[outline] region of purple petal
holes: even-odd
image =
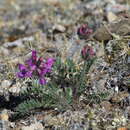
[[[28,66],[32,66],[33,64],[32,58],[31,58],[27,60],[26,59],[26,63]]]
[[[36,68],[36,65],[30,65],[30,70],[32,71],[36,70],[37,66]]]
[[[20,71],[27,70],[26,66],[22,64],[18,64],[19,69]]]
[[[50,69],[51,69],[52,65],[53,65],[55,60],[52,58],[48,58],[45,64],[44,65],[45,68]]]
[[[53,64],[55,60],[54,58],[48,58],[46,63],[50,64],[48,65],[53,65]]]
[[[33,71],[29,71],[26,73],[26,77],[32,77]]]
[[[47,69],[41,68],[43,69],[37,69],[38,74],[39,76],[43,76],[47,73]]]
[[[49,67],[45,69],[46,73],[52,72],[51,71],[51,66],[49,69]]]
[[[53,65],[55,60],[53,59],[55,58],[48,58],[46,62],[46,63],[40,65],[39,69],[38,70],[39,75],[41,75],[41,76],[46,74],[47,73],[51,71],[52,65]]]
[[[46,83],[46,82],[45,78],[41,78],[40,77],[39,82],[41,85],[45,85]]]
[[[23,72],[19,72],[16,74],[18,78],[25,78],[26,76],[26,74],[21,73]]]

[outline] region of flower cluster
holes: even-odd
[[[92,47],[87,45],[85,45],[82,50],[81,53],[83,59],[88,60],[92,59],[95,55],[95,53]]]
[[[89,37],[90,34],[92,34],[93,30],[89,28],[87,24],[84,24],[82,25],[78,28],[77,33],[78,34],[80,38],[85,38],[85,39]]]
[[[20,64],[18,65],[19,67],[20,72],[17,73],[17,76],[20,78],[32,77],[34,76],[39,78],[39,83],[43,85],[46,84],[45,75],[50,72],[51,72],[52,66],[54,64],[55,60],[53,58],[49,58],[46,60],[45,60],[41,57],[37,58],[37,53],[34,49],[32,52],[32,54],[31,58],[26,61],[25,64],[26,65]]]

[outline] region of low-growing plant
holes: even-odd
[[[88,73],[90,68],[94,62],[95,60],[95,54],[93,50],[90,46],[85,46],[82,50],[81,55],[82,53],[82,58],[83,60],[79,63],[74,63],[72,59],[67,59],[63,62],[61,58],[59,56],[55,59],[50,58],[44,61],[41,57],[37,60],[36,52],[32,51],[32,58],[26,62],[26,65],[22,65],[22,70],[20,67],[20,72],[17,73],[18,77],[23,78],[24,78],[28,77],[32,79],[32,85],[22,92],[21,91],[21,96],[24,96],[25,101],[24,101],[17,106],[16,109],[17,114],[19,114],[24,115],[37,108],[58,108],[59,110],[72,109],[77,109],[79,106],[79,100],[81,95],[85,92],[87,85],[87,80],[86,76]],[[42,82],[38,79],[39,77],[43,79],[44,77],[44,82]]]

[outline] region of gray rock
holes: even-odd
[[[11,84],[11,81],[7,80],[3,80],[0,86],[0,90],[1,89],[7,90]]]
[[[14,85],[10,88],[9,87],[9,92],[17,94],[19,93],[21,89],[20,86],[21,86],[20,83],[18,83]]]
[[[32,124],[29,126],[24,126],[20,129],[23,130],[43,130],[43,127],[41,123],[37,122],[33,124]]]

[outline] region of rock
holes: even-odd
[[[63,32],[61,33],[65,32],[66,28],[64,26],[57,24],[53,26],[53,30],[59,32]]]
[[[7,48],[21,47],[22,49],[24,46],[24,42],[31,42],[35,39],[31,36],[30,37],[26,37],[16,40],[12,42],[8,42],[4,43],[4,47]]]
[[[0,47],[0,54],[2,55],[6,55],[6,56],[10,54],[10,51],[6,48],[4,47]]]
[[[107,18],[110,23],[116,20],[117,20],[118,17],[113,13],[112,12],[108,12],[107,14]]]
[[[8,121],[9,118],[8,113],[8,112],[5,108],[0,114],[0,120]]]
[[[14,129],[16,124],[14,123],[16,122],[10,122],[9,124],[10,128],[13,128]]]
[[[9,88],[11,84],[11,81],[7,80],[3,80],[5,81],[2,81],[0,88],[0,89],[4,89],[5,90]]]
[[[125,99],[129,96],[129,93],[127,92],[120,92],[117,94],[114,95],[116,96],[113,96],[111,100],[113,104],[114,103],[119,103]]]
[[[0,120],[0,129],[3,130],[10,130],[9,127],[9,123],[8,125],[9,122],[4,120]]]
[[[6,42],[4,45],[4,47],[8,48],[19,47],[17,46],[21,47],[24,47],[22,42],[20,38],[19,40],[18,40],[11,42]]]
[[[113,126],[125,126],[127,123],[127,119],[123,116],[119,115],[121,116],[114,117],[112,123]]]
[[[37,122],[33,124],[32,124],[29,126],[24,126],[20,129],[23,130],[43,130],[43,127],[41,123]]]
[[[111,35],[105,27],[100,27],[102,28],[97,29],[93,36],[94,38],[95,39],[99,41],[111,40],[112,38],[112,36]]]
[[[127,35],[129,32],[130,34],[130,19],[121,19],[121,20],[114,22],[111,23],[96,30],[96,31],[93,35],[92,37],[99,41],[111,40],[112,38],[112,34],[114,34],[122,36]]]
[[[21,85],[20,84],[16,85],[18,84],[15,85],[10,88],[9,87],[9,92],[17,94],[19,93],[21,89],[20,88]]]
[[[112,108],[112,104],[111,103],[107,101],[103,101],[103,103],[102,101],[100,105],[105,109],[105,110],[109,112]]]
[[[130,5],[125,5],[114,3],[116,4],[108,4],[106,8],[107,13],[108,12],[111,11],[114,13],[119,13],[124,11],[128,11],[130,7],[128,6]]]
[[[21,84],[18,82],[16,84],[12,85],[12,82],[8,80],[4,80],[4,81],[3,80],[0,87],[0,93],[6,95],[6,98],[9,93],[9,92],[14,94],[19,94],[20,90],[21,90]],[[6,94],[7,94],[7,95]]]
[[[0,116],[0,129],[3,130],[10,130],[9,127],[10,122],[9,121],[9,114],[7,109],[5,109],[1,111]]]

